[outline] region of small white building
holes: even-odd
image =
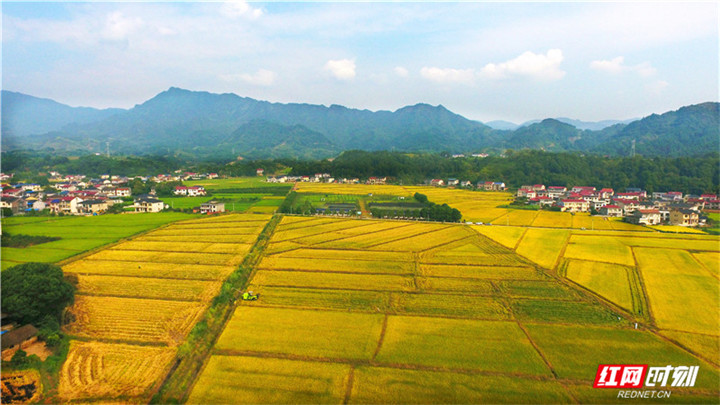
[[[212,201],[207,202],[200,205],[200,209],[201,213],[206,214],[225,212],[225,207],[224,203],[212,200]]]
[[[164,202],[156,198],[143,196],[134,200],[134,206],[135,212],[146,213],[150,213],[161,212],[165,207]]]

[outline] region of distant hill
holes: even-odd
[[[256,158],[275,157],[320,158],[336,156],[340,151],[353,149],[445,152],[456,153],[479,152],[500,153],[506,149],[540,149],[552,151],[582,151],[616,155],[627,154],[629,142],[636,138],[637,152],[648,155],[692,155],[718,149],[718,103],[708,103],[686,107],[659,116],[655,115],[628,124],[618,123],[598,130],[584,129],[558,119],[549,119],[514,129],[499,130],[456,114],[439,105],[418,104],[401,108],[393,112],[352,109],[337,105],[283,104],[257,100],[232,94],[217,94],[171,88],[128,110],[102,110],[75,108],[17,93],[3,92],[3,150],[22,148],[53,148],[60,152],[103,152],[107,141],[114,153],[139,154],[165,154],[182,153],[197,157],[234,158],[238,156]]]
[[[42,134],[59,129],[69,124],[76,123],[82,124],[96,122],[126,110],[118,109],[106,109],[102,110],[86,107],[71,107],[49,99],[35,97],[2,89],[1,97],[2,111],[2,127],[3,138],[23,137],[31,135]]]
[[[486,122],[484,124],[494,129],[499,130],[514,130],[520,127],[520,125],[510,122],[502,120],[496,120],[492,121]]]
[[[571,125],[581,130],[586,130],[599,131],[614,125],[621,124],[628,124],[632,122],[637,120],[637,118],[630,119],[624,120],[605,120],[594,122],[583,121],[564,117],[559,117],[554,120]],[[535,120],[530,120],[518,126],[527,126],[541,122],[542,120],[539,119]]]

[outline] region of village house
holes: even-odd
[[[107,201],[99,199],[91,199],[82,201],[79,205],[79,212],[92,214],[99,213],[107,211],[108,207]]]
[[[26,208],[25,201],[20,198],[11,196],[3,196],[0,200],[0,208],[7,208],[11,210],[14,215],[25,210]]]
[[[138,197],[134,201],[134,206],[135,212],[148,213],[153,213],[162,211],[165,207],[164,202],[154,197],[150,196],[143,195]]]
[[[519,188],[517,192],[517,197],[522,198],[527,198],[529,199],[537,197],[537,192],[534,190],[530,188]]]
[[[705,201],[705,209],[708,210],[720,210],[720,199],[709,199]]]
[[[608,199],[612,198],[614,194],[614,190],[611,188],[604,188],[599,191],[599,196],[604,199]]]
[[[387,178],[388,177],[370,177],[368,180],[367,184],[386,184]]]
[[[558,204],[561,210],[561,211],[574,212],[588,212],[590,208],[590,203],[584,200],[580,199],[562,199]]]
[[[631,223],[639,225],[655,225],[660,224],[662,220],[662,216],[659,210],[655,209],[637,209],[630,215],[626,217],[626,220]]]
[[[537,197],[531,198],[528,200],[529,204],[533,205],[546,206],[550,206],[554,203],[554,199],[550,197],[546,196],[539,196]]]
[[[584,191],[592,191],[592,192],[596,191],[596,188],[595,187],[585,186],[574,186],[571,190],[571,192],[578,193],[580,193]]]
[[[203,186],[194,186],[190,187],[182,186],[176,186],[174,192],[175,195],[192,196],[202,196],[206,195],[206,191]]]
[[[430,181],[430,185],[433,186],[442,186],[445,184],[444,180],[440,179],[433,179]]]
[[[616,205],[606,205],[602,207],[599,210],[600,215],[611,217],[619,217],[623,216],[623,210],[620,206]]]
[[[2,339],[0,341],[2,360],[10,360],[19,349],[24,349],[31,345],[37,341],[38,329],[32,325],[28,324],[8,331],[2,335]]]
[[[109,197],[127,197],[131,196],[131,189],[126,187],[121,187],[117,188],[109,187],[111,188],[106,188],[102,191]]]
[[[688,226],[699,226],[699,216],[698,212],[693,210],[687,209],[671,209],[669,216],[669,221],[671,225]]]
[[[264,174],[264,169],[260,168],[256,169],[256,175],[259,176],[263,176]]]
[[[61,198],[58,207],[59,213],[70,214],[74,215],[79,213],[79,204],[84,200],[79,197],[75,196],[66,196]]]
[[[561,197],[567,192],[567,188],[566,187],[558,186],[549,186],[547,189],[547,196],[553,199]]]
[[[460,184],[461,187],[467,188],[472,187],[472,183],[473,182],[465,180],[467,181],[462,181]]]
[[[459,184],[459,180],[454,178],[449,178],[447,184],[449,186],[455,186]]]
[[[225,212],[225,204],[214,200],[207,202],[200,205],[200,212],[204,214],[209,214],[216,213]]]

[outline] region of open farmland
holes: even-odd
[[[146,401],[158,388],[168,371],[177,349],[219,290],[222,283],[236,268],[268,221],[268,215],[233,214],[178,222],[71,262],[64,266],[64,271],[77,277],[77,297],[70,311],[71,322],[64,330],[74,338],[60,376],[59,396],[63,400],[115,399],[132,402]],[[220,236],[240,236],[228,240],[218,239],[217,230],[230,232]]]
[[[646,362],[658,359],[712,367],[680,347],[649,332],[633,329],[635,294],[642,294],[640,287],[630,283],[635,261],[626,265],[574,260],[562,273],[577,284],[562,281],[555,266],[568,260],[563,257],[572,232],[562,229],[536,229],[320,218],[284,217],[247,287],[261,295],[259,301],[241,302],[221,336],[189,396],[189,403],[242,401],[257,403],[319,402],[380,403],[472,402],[480,400],[528,402],[537,399],[528,392],[555,403],[606,401],[605,392],[590,394],[580,388],[591,383],[606,348],[620,348],[624,341],[637,341]],[[710,369],[692,398],[709,399],[718,393],[717,369]],[[551,335],[566,332],[575,337],[554,345]],[[590,362],[571,358],[573,341]],[[695,264],[711,277],[700,261],[711,260],[701,256]],[[632,256],[632,246],[620,244]],[[632,362],[624,357],[618,357],[618,362]],[[605,344],[592,345],[605,338]],[[492,242],[493,236],[504,243]],[[218,390],[217,381],[225,381]]]
[[[45,262],[54,263],[81,253],[160,226],[171,222],[194,217],[187,214],[173,213],[155,213],[153,214],[137,214],[109,215],[82,217],[75,216],[57,217],[15,217],[3,218],[2,223],[3,231],[12,234],[16,234],[61,237],[59,240],[22,248],[2,247],[2,269],[26,262]]]

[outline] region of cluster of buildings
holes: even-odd
[[[437,187],[448,186],[456,186],[464,188],[475,188],[479,190],[492,191],[505,191],[507,188],[504,182],[488,181],[480,181],[474,185],[471,181],[461,181],[454,178],[450,178],[446,180],[442,179],[435,179],[427,180],[426,184]]]
[[[359,178],[336,178],[327,173],[318,173],[313,176],[290,176],[286,175],[274,176],[268,176],[265,181],[272,183],[289,183],[300,182],[323,183],[354,184],[360,184],[361,182]],[[388,178],[384,177],[371,177],[363,184],[386,184]]]
[[[691,226],[702,225],[707,221],[701,211],[708,210],[720,210],[720,200],[717,195],[712,194],[694,195],[685,195],[681,192],[654,192],[650,194],[643,190],[635,188],[630,188],[621,193],[616,193],[612,188],[603,188],[599,190],[594,187],[578,186],[570,188],[559,186],[546,186],[542,184],[524,185],[517,191],[516,197],[526,199],[528,204],[552,207],[558,207],[561,211],[576,212],[595,212],[601,215],[611,217],[622,217],[630,223],[649,225],[668,223],[672,225]]]
[[[115,204],[125,205],[129,198],[133,198],[132,210],[136,212],[159,212],[169,207],[153,193],[133,196],[129,183],[136,178],[145,182],[150,181],[157,183],[195,179],[211,179],[219,177],[216,173],[205,173],[179,172],[172,174],[160,174],[153,176],[139,176],[131,178],[113,175],[103,175],[98,178],[89,178],[83,175],[62,175],[51,170],[48,177],[50,184],[44,187],[38,184],[30,183],[9,184],[4,182],[12,178],[11,174],[0,173],[2,192],[0,199],[0,208],[7,208],[15,215],[36,211],[48,210],[51,214],[74,215],[96,215],[104,213]],[[191,187],[179,186],[174,189],[174,195],[203,196],[207,194],[202,186]],[[200,212],[224,212],[224,204],[215,202],[199,208]]]

